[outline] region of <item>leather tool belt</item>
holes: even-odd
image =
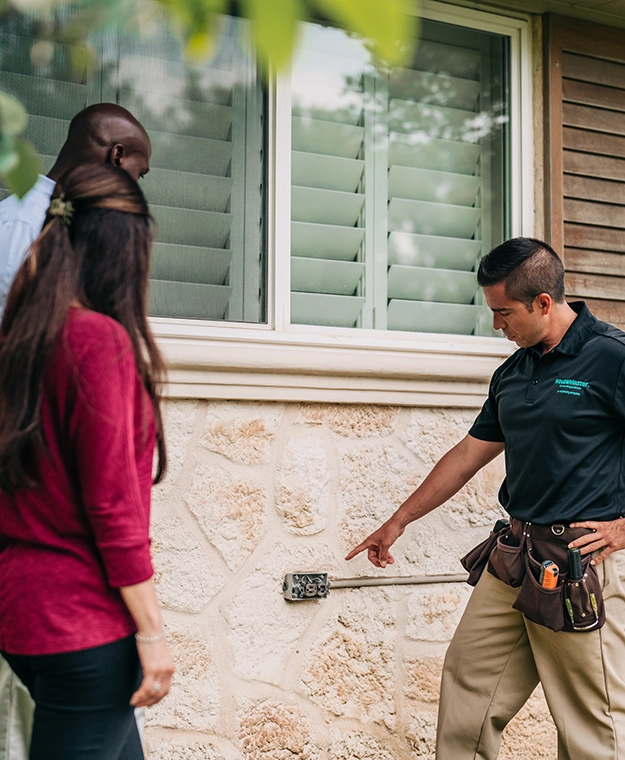
[[[494,576],[511,587],[520,587],[518,595],[512,606],[534,622],[556,631],[580,632],[598,630],[605,622],[605,611],[601,583],[596,570],[590,563],[591,554],[582,557],[583,576],[580,581],[568,579],[568,543],[592,531],[585,528],[572,529],[562,523],[546,526],[524,522],[511,518],[510,524],[490,533],[488,538],[470,551],[461,561],[464,567],[469,573],[468,583],[475,586],[485,568]],[[557,563],[559,570],[558,583],[555,588],[545,588],[539,582],[541,566],[546,559]]]

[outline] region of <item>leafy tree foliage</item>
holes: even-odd
[[[416,0],[29,0],[0,0],[0,27],[3,15],[19,13],[37,19],[62,6],[67,6],[71,11],[67,22],[54,32],[54,39],[72,45],[73,64],[79,71],[97,64],[97,53],[89,40],[93,33],[112,24],[121,24],[125,29],[146,30],[161,22],[166,23],[179,36],[188,61],[199,63],[209,58],[220,30],[220,15],[232,12],[249,19],[251,37],[260,67],[266,77],[289,66],[297,41],[299,24],[302,19],[320,17],[337,26],[368,40],[374,54],[380,62],[390,66],[400,63],[408,53],[417,27]],[[20,136],[29,122],[25,107],[17,100],[0,90],[0,178],[7,188],[21,197],[34,185],[42,164],[33,145]]]

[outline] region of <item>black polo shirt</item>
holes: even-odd
[[[559,344],[544,356],[536,347],[518,349],[493,375],[487,400],[469,432],[476,439],[505,442],[506,477],[499,492],[499,500],[508,513],[515,518],[541,524],[588,519],[611,520],[625,514],[625,333],[595,318],[582,301],[569,304],[578,314]]]

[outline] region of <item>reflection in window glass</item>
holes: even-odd
[[[95,100],[93,95],[99,91],[100,75],[98,71],[89,81],[85,69],[72,66],[70,62],[75,49],[69,45],[36,40],[32,23],[21,17],[11,21],[3,20],[0,30],[0,88],[21,100],[30,115],[25,137],[33,142],[43,158],[45,169],[50,169],[66,136],[69,123],[74,114]],[[9,193],[0,185],[0,200]]]
[[[263,217],[263,98],[254,65],[242,46],[242,22],[227,17],[217,51],[207,66],[191,67],[183,62],[178,42],[163,27],[144,40],[112,30],[96,40],[101,53],[101,68],[94,74],[76,72],[70,64],[71,49],[54,44],[51,62],[42,66],[32,63],[33,30],[22,20],[3,31],[0,64],[0,86],[25,101],[32,115],[28,135],[43,155],[48,170],[65,138],[70,117],[88,104],[101,101],[116,102],[130,110],[143,123],[150,136],[153,149],[150,172],[141,183],[157,223],[157,235],[150,282],[150,314],[160,316],[257,322],[265,321],[265,263]]]
[[[462,334],[490,334],[489,323],[473,273],[481,255],[508,235],[508,167],[507,43],[505,37],[424,20],[421,39],[410,67],[384,72],[373,69],[366,47],[337,30],[309,24],[293,72],[292,232],[292,319],[294,323]]]
[[[352,326],[359,319],[365,305],[365,243],[368,221],[372,222],[365,210],[365,148],[367,113],[371,113],[370,88],[366,89],[367,78],[371,84],[373,72],[368,53],[362,44],[338,30],[307,24],[305,39],[294,70],[292,88],[292,281],[291,318],[294,323]]]

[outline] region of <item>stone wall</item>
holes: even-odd
[[[474,410],[441,410],[311,404],[169,401],[165,408],[170,460],[168,477],[154,492],[153,545],[157,584],[177,670],[170,695],[147,714],[146,742],[149,760],[403,760],[433,757],[439,677],[444,653],[470,591],[464,584],[335,589],[326,600],[288,603],[280,595],[285,573],[306,570],[329,572],[330,576],[455,574],[463,571],[457,558],[484,536],[499,514],[496,498],[503,464],[497,459],[446,505],[409,528],[395,546],[396,565],[378,571],[362,557],[346,564],[344,555],[382,521],[414,490],[440,455],[463,436],[475,414]],[[542,696],[535,695],[507,731],[501,758],[556,758],[556,739]]]

